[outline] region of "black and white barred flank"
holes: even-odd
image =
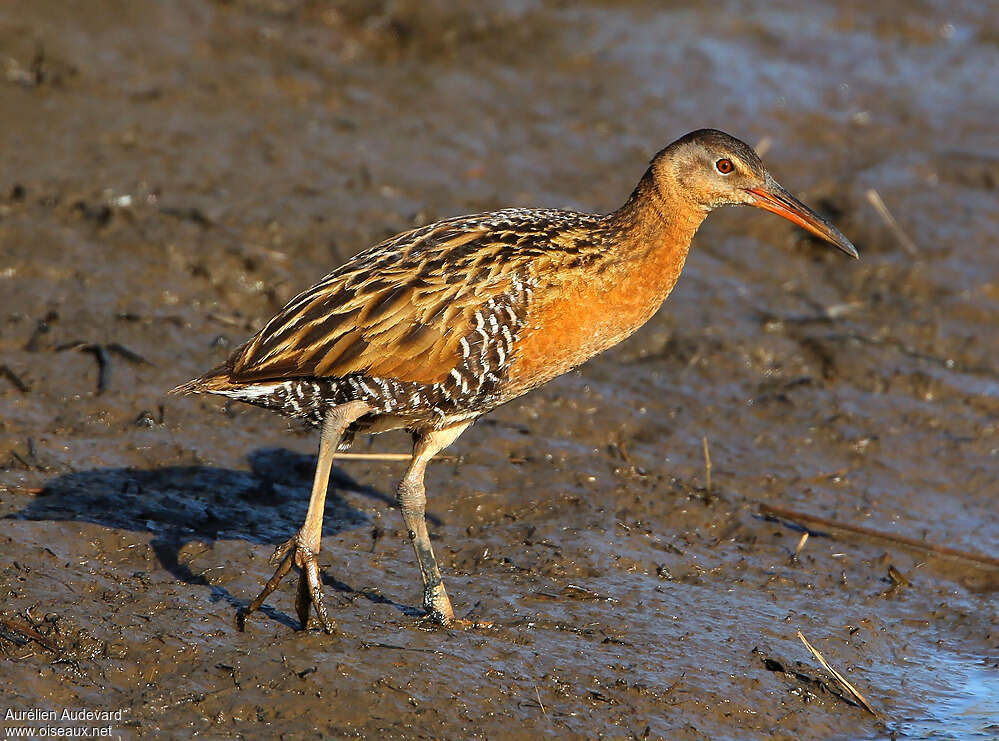
[[[342,378],[300,378],[252,384],[213,392],[236,400],[271,409],[311,425],[319,426],[330,407],[354,401],[364,401],[372,407],[372,414],[430,423],[434,427],[444,427],[479,415],[504,401],[502,387],[524,325],[524,316],[534,293],[526,281],[515,280],[511,291],[489,299],[471,315],[472,327],[459,341],[461,359],[442,382],[427,384],[353,373]]]

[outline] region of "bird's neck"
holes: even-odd
[[[675,186],[656,179],[650,169],[640,181],[626,203],[616,211],[607,216],[607,223],[615,233],[614,246],[608,257],[614,261],[622,273],[633,274],[637,271],[656,282],[661,290],[655,291],[663,300],[675,284],[683,267],[693,236],[709,212],[695,205]]]
[[[578,248],[566,251],[561,268],[548,276],[554,287],[537,298],[528,316],[528,323],[532,329],[518,344],[516,363],[511,373],[518,388],[535,387],[625,339],[640,327],[655,313],[675,284],[682,269],[692,237],[707,213],[686,206],[687,200],[678,193],[661,192],[648,173],[623,207],[603,218],[599,229],[585,235],[588,246],[581,261]]]

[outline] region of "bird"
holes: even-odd
[[[695,233],[710,211],[725,205],[749,205],[770,211],[800,226],[856,259],[859,252],[833,225],[778,184],[751,146],[717,129],[701,129],[682,136],[657,153],[625,204],[607,215],[566,210],[515,208],[450,218],[405,231],[355,255],[294,298],[221,365],[172,390],[176,393],[209,393],[267,408],[320,428],[318,456],[307,514],[300,530],[276,548],[270,560],[277,570],[250,604],[236,614],[240,629],[294,567],[300,569],[295,607],[303,630],[308,628],[312,607],[327,634],[338,630],[324,602],[317,562],[328,482],[335,454],[348,447],[356,434],[402,429],[411,432],[414,451],[395,494],[422,579],[424,619],[445,627],[476,625],[455,615],[427,530],[424,475],[429,461],[457,439],[478,417],[548,382],[631,335],[657,312],[678,280]]]

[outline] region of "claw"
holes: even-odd
[[[281,562],[292,548],[298,545],[299,537],[297,533],[294,537],[276,547],[269,559],[269,563],[272,565],[276,565]]]
[[[302,629],[307,630],[311,608],[314,604],[318,616],[326,633],[332,634],[337,631],[336,625],[329,615],[323,599],[319,571],[314,552],[303,544],[301,533],[297,534],[277,547],[269,560],[271,564],[277,564],[277,569],[262,590],[246,609],[237,612],[236,623],[239,630],[245,630],[245,622],[248,615],[260,608],[265,600],[277,587],[294,565],[298,566],[301,570],[295,605]]]

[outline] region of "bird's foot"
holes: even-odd
[[[323,599],[316,554],[318,548],[314,549],[306,545],[306,538],[300,530],[297,534],[276,548],[270,559],[270,563],[278,565],[276,571],[260,593],[245,610],[237,614],[237,628],[244,630],[246,617],[261,607],[264,601],[275,589],[294,564],[301,570],[295,606],[303,631],[308,627],[311,606],[315,606],[316,612],[326,633],[332,634],[337,631],[336,624],[329,615]]]
[[[459,629],[463,630],[480,629],[486,629],[494,627],[494,623],[488,621],[476,620],[472,620],[465,618],[460,618],[453,615],[448,616],[438,611],[431,611],[419,619],[420,624],[432,628]]]
[[[478,620],[474,620],[466,618],[452,617],[447,627],[465,630],[478,629],[488,629],[494,627],[494,623],[490,621]]]
[[[442,583],[428,585],[425,589],[424,598],[424,607],[426,614],[420,621],[425,625],[450,629],[459,629],[492,628],[493,624],[487,621],[478,621],[461,618],[455,616],[448,597]]]

